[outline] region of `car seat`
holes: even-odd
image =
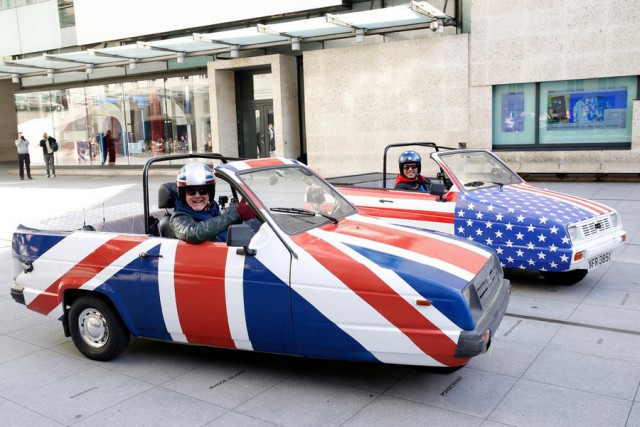
[[[159,233],[161,237],[175,238],[170,227],[170,219],[172,211],[175,207],[175,204],[178,192],[177,191],[177,187],[175,182],[170,182],[160,185],[158,192],[158,207],[161,209],[165,209],[165,215],[159,220],[158,227]]]

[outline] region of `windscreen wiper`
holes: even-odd
[[[325,218],[329,220],[334,224],[338,224],[338,219],[327,214],[313,211],[305,209],[295,208],[274,207],[269,209],[270,211],[283,213],[288,213],[301,215],[314,216],[320,216]]]
[[[462,184],[466,187],[479,187],[486,184],[487,183],[496,185],[500,187],[501,189],[504,185],[504,184],[500,182],[488,181],[487,182],[483,181],[473,181],[468,183]]]

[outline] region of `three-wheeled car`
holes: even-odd
[[[367,177],[365,186],[353,185],[353,177],[336,178],[332,181],[348,199],[358,207],[359,213],[383,219],[394,224],[438,230],[489,246],[495,250],[504,268],[539,271],[549,282],[571,285],[583,279],[590,270],[609,264],[616,249],[627,240],[620,216],[616,210],[603,204],[582,198],[536,187],[526,182],[493,153],[483,149],[455,149],[428,142],[391,144],[384,149],[382,177],[378,180]],[[426,178],[429,192],[395,190],[393,184],[396,174],[402,172],[387,173],[389,151],[396,153],[402,150],[421,151],[419,171]]]
[[[331,185],[298,161],[276,158],[231,161],[218,154],[184,154],[149,159],[143,171],[144,212],[136,218],[124,218],[66,231],[51,231],[21,227],[13,235],[13,298],[35,311],[58,319],[81,353],[94,360],[110,360],[126,349],[130,335],[167,341],[313,357],[451,368],[463,366],[473,357],[486,351],[507,307],[510,286],[493,251],[473,242],[439,233],[393,225],[363,215]],[[214,166],[217,194],[230,202],[222,209],[233,209],[233,202],[243,198],[256,212],[258,225],[237,224],[229,227],[226,242],[207,241],[197,245],[172,238],[165,227],[176,200],[172,181],[159,186],[159,211],[149,212],[149,171],[153,164],[171,160],[198,161]]]

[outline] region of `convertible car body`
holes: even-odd
[[[429,143],[404,143],[391,145],[385,149],[383,177],[379,184],[383,188],[341,187],[340,191],[359,208],[360,213],[380,218],[392,223],[441,231],[489,246],[495,250],[504,268],[540,271],[549,281],[565,284],[573,284],[584,278],[589,270],[608,264],[612,259],[613,252],[627,240],[620,216],[615,209],[594,201],[536,187],[527,183],[490,151],[477,149],[452,149]],[[393,148],[397,150],[411,148],[428,151],[429,155],[423,155],[422,173],[431,180],[431,193],[412,192],[388,189],[386,161],[388,151]]]
[[[21,228],[13,236],[13,298],[30,309],[61,320],[65,331],[83,354],[92,359],[107,360],[116,357],[127,347],[129,335],[176,342],[313,357],[451,368],[465,365],[471,358],[485,351],[505,312],[510,288],[494,252],[473,242],[443,234],[393,225],[362,215],[329,184],[299,162],[283,159],[264,159],[227,162],[215,166],[217,186],[228,185],[231,199],[243,197],[258,213],[258,227],[240,224],[229,227],[227,242],[189,243],[155,234],[147,221],[119,221],[126,224],[143,223],[142,228],[119,230],[116,223],[95,224],[80,230],[59,232]],[[203,157],[214,163],[221,159],[212,154],[167,156],[149,161]],[[144,175],[144,188],[147,192],[148,162]],[[145,220],[148,207],[145,194]]]

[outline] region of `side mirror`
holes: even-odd
[[[239,249],[235,252],[240,255],[254,256],[258,252],[254,249],[251,249],[247,246],[249,245],[253,234],[250,226],[246,224],[235,224],[228,227],[226,244],[231,247],[239,247]]]
[[[446,199],[443,198],[443,196],[446,192],[446,188],[443,182],[432,181],[430,185],[430,194],[438,196],[437,200],[435,201],[442,202],[446,202]]]

